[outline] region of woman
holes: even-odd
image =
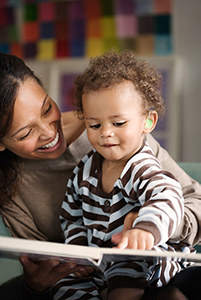
[[[23,238],[61,242],[61,231],[58,217],[60,212],[60,205],[63,200],[67,181],[71,171],[80,159],[90,148],[85,135],[83,123],[77,119],[72,113],[65,113],[61,116],[58,108],[54,102],[43,89],[41,82],[22,60],[11,55],[0,53],[0,161],[1,167],[0,182],[1,215],[14,236]],[[174,238],[182,240],[192,245],[198,242],[201,234],[199,225],[197,220],[201,220],[199,213],[201,209],[201,190],[200,185],[186,175],[152,137],[148,135],[147,139],[155,154],[160,161],[163,168],[171,171],[181,183],[185,200],[185,216],[183,222],[178,229]],[[22,257],[21,261],[24,268],[24,282],[27,288],[17,279],[12,282],[12,290],[17,296],[16,286],[21,296],[17,299],[48,299],[47,289],[60,279],[72,272],[78,276],[87,275],[92,270],[72,265],[59,265],[59,261],[49,261],[38,264],[31,261],[26,257]],[[5,299],[15,299],[9,295],[6,286],[0,289],[1,295],[5,295]]]

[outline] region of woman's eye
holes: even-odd
[[[22,140],[29,136],[30,132],[31,134],[31,129],[28,133],[18,139],[19,140],[21,141]]]
[[[123,122],[117,122],[113,123],[113,125],[119,127],[125,124],[127,122],[125,121]]]
[[[49,106],[47,110],[46,110],[44,115],[48,114],[48,113],[51,109],[52,108],[52,104],[49,104]]]
[[[96,129],[100,128],[101,125],[99,124],[94,124],[96,125],[91,125],[88,127]]]

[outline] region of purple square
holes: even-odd
[[[135,1],[133,0],[117,0],[114,2],[115,8],[115,13],[118,14],[124,15],[127,14],[134,14],[135,12]]]
[[[24,44],[23,47],[24,58],[27,59],[35,58],[37,54],[37,47],[36,43],[26,43],[28,44]]]

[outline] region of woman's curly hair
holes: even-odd
[[[119,53],[114,49],[108,52],[107,52],[100,56],[91,58],[88,68],[81,74],[76,77],[75,82],[75,95],[74,104],[77,108],[78,115],[82,116],[83,111],[82,102],[82,95],[91,91],[95,91],[103,88],[107,88],[115,84],[121,83],[122,81],[127,80],[132,82],[142,98],[142,106],[146,114],[152,107],[162,117],[165,112],[165,106],[160,87],[162,82],[162,77],[158,69],[147,61],[139,58],[130,50],[125,50]]]

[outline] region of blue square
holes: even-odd
[[[24,0],[7,0],[8,2],[7,1],[7,6],[18,7],[22,6],[22,1]]]
[[[136,14],[139,15],[149,15],[154,13],[154,11],[153,0],[136,0]],[[162,1],[164,0],[160,0]]]
[[[75,39],[71,40],[70,44],[70,48],[71,56],[76,57],[83,57],[85,54],[85,40],[83,39]]]
[[[40,24],[40,38],[43,39],[47,39],[54,38],[55,36],[54,23],[52,22],[44,22]]]
[[[10,53],[10,45],[8,44],[0,44],[0,52],[2,52],[8,54]]]
[[[155,38],[155,54],[158,55],[167,55],[171,54],[173,50],[172,43],[172,36],[170,35],[156,35]]]

